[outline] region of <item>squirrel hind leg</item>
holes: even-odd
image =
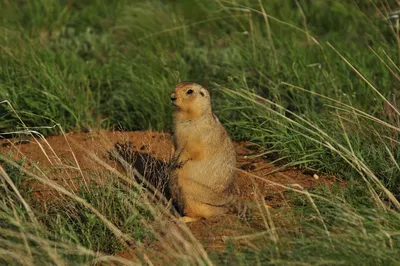
[[[197,221],[203,219],[200,217],[196,217],[182,216],[184,217],[180,217],[179,220],[185,223],[188,223]]]
[[[195,218],[199,218],[196,220],[203,218],[208,218],[225,214],[229,212],[229,208],[222,206],[215,206],[204,203],[191,200],[187,200],[185,205],[184,212],[186,216],[185,217]]]

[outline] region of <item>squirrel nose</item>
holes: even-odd
[[[170,97],[171,101],[175,102],[174,101],[178,98],[176,98],[176,94],[175,93],[171,93]]]

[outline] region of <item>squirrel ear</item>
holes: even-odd
[[[201,88],[200,90],[200,94],[203,98],[206,94],[205,89],[203,88]]]

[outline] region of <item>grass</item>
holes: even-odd
[[[183,80],[196,81],[211,89],[214,109],[235,140],[251,140],[266,149],[266,155],[277,153],[289,164],[315,172],[328,173],[348,182],[348,186],[307,192],[297,189],[290,198],[294,208],[281,214],[302,229],[294,230],[271,223],[266,235],[257,238],[258,248],[242,248],[234,242],[223,252],[209,254],[215,264],[331,264],[396,265],[400,254],[399,216],[400,174],[400,151],[398,138],[400,129],[399,100],[399,30],[395,20],[385,19],[398,5],[387,0],[327,1],[224,1],[123,1],[10,1],[2,0],[0,5],[3,12],[0,23],[0,101],[8,100],[17,112],[4,102],[0,106],[0,132],[8,133],[37,130],[46,135],[62,133],[58,124],[66,131],[102,128],[133,130],[171,130],[171,110],[168,96],[176,83]],[[158,238],[157,228],[142,230],[141,221],[161,219],[158,210],[148,211],[152,202],[130,215],[128,209],[138,209],[133,201],[136,194],[118,181],[101,190],[91,188],[68,196],[73,202],[43,215],[44,219],[34,222],[26,206],[37,206],[23,186],[18,185],[21,178],[33,178],[33,173],[22,173],[19,166],[7,161],[5,169],[28,204],[25,205],[11,185],[3,186],[0,221],[4,226],[0,247],[5,262],[18,258],[17,254],[31,254],[19,258],[20,264],[62,264],[87,263],[123,249],[125,243],[139,243],[147,237]],[[198,243],[187,234],[193,246],[192,257],[184,260],[193,264],[212,263]],[[176,259],[186,251],[168,248],[172,258]],[[63,243],[55,254],[50,247],[55,245],[53,241]],[[181,243],[176,235],[173,241]]]

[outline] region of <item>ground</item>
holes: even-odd
[[[104,171],[104,167],[123,171],[116,161],[109,157],[116,144],[130,143],[129,148],[139,153],[149,155],[163,162],[168,161],[173,151],[170,133],[143,131],[126,132],[101,130],[93,132],[71,132],[62,136],[52,136],[45,139],[38,139],[30,137],[3,140],[1,143],[0,152],[16,160],[25,159],[25,168],[34,165],[40,165],[41,171],[47,172],[47,176],[67,188],[73,190],[83,183],[95,183],[101,185],[106,185],[100,180],[85,180],[86,173],[92,173],[91,176],[96,176],[95,172]],[[195,222],[188,224],[189,228],[194,236],[200,241],[207,250],[217,250],[225,247],[228,239],[245,243],[249,239],[265,229],[265,221],[255,213],[266,211],[271,215],[278,217],[282,214],[282,210],[289,207],[285,197],[286,192],[292,188],[300,190],[311,188],[318,185],[325,185],[336,181],[334,177],[329,177],[314,173],[305,173],[299,169],[279,167],[261,156],[262,152],[257,146],[248,142],[235,142],[237,154],[237,185],[240,197],[244,201],[250,206],[255,202],[263,202],[264,206],[252,206],[259,211],[253,212],[251,222],[239,218],[233,214]],[[37,183],[29,183],[35,196],[45,202],[49,202],[58,197],[57,193],[44,185]],[[94,158],[102,162],[103,168],[94,162]],[[129,257],[129,253],[123,251],[122,256]]]
[[[101,216],[137,242],[152,245],[152,228],[146,228],[147,213],[139,211],[137,200],[146,197],[127,184],[133,176],[109,156],[116,144],[156,159],[167,161],[171,154],[169,134],[150,132],[80,132],[91,129],[171,131],[172,110],[169,96],[175,85],[182,81],[192,81],[203,85],[210,90],[214,111],[233,139],[251,141],[238,143],[238,186],[242,197],[254,210],[251,220],[242,220],[232,215],[181,225],[195,239],[186,246],[179,233],[174,240],[185,247],[179,251],[151,246],[155,253],[168,254],[188,266],[198,254],[219,253],[215,263],[237,265],[271,264],[276,265],[339,265],[398,265],[400,256],[400,144],[398,140],[400,131],[399,56],[400,43],[398,19],[392,15],[399,11],[399,1],[376,0],[338,1],[308,0],[284,1],[211,0],[139,1],[74,0],[62,1],[37,0],[33,1],[1,1],[0,38],[0,175],[5,178],[4,167],[11,179],[0,178],[0,264],[46,265],[91,264],[103,254],[131,254]],[[61,257],[58,262],[46,248],[55,246],[54,241],[73,245],[58,251]],[[22,201],[21,194],[32,207],[39,202],[37,227]],[[39,139],[39,132],[47,138],[39,141],[31,138],[1,139],[30,131]],[[94,255],[73,256],[76,243],[92,251]],[[73,195],[89,203],[102,215],[97,215]],[[195,252],[186,252],[197,245],[197,238],[203,245]],[[156,233],[172,232],[171,228],[161,226]],[[175,224],[175,217],[165,215],[165,220]],[[346,180],[345,186],[325,185],[333,182],[342,184]],[[27,243],[26,239],[33,231],[35,236]],[[296,165],[301,168],[282,168],[286,165]],[[229,239],[241,245],[231,247]],[[32,171],[28,176],[21,169]],[[12,190],[12,180],[18,189]],[[237,262],[228,259],[236,256]]]

